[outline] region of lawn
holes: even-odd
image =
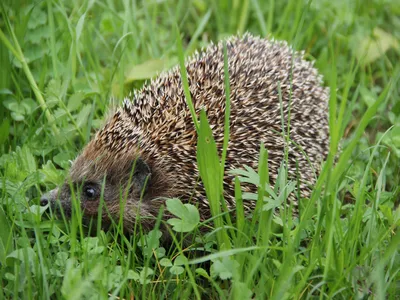
[[[311,298],[358,299],[400,299],[400,236],[397,232],[400,221],[400,8],[398,0],[336,1],[214,0],[88,1],[71,0],[20,1],[2,0],[0,7],[0,299],[96,299],[100,298],[147,299],[175,298],[186,299],[307,299]],[[123,98],[160,72],[180,63],[197,50],[231,35],[246,33],[288,41],[296,50],[304,50],[306,59],[313,60],[331,91],[329,121],[331,138],[329,155],[310,198],[301,200],[299,216],[293,215],[291,208],[281,204],[274,212],[264,209],[264,189],[259,189],[259,204],[251,217],[243,217],[239,180],[236,186],[237,208],[235,221],[227,213],[215,214],[208,233],[201,232],[199,223],[190,224],[192,243],[186,244],[178,226],[170,232],[176,237],[171,245],[162,244],[157,226],[149,233],[140,232],[132,236],[123,235],[117,223],[111,231],[88,235],[77,210],[69,221],[49,214],[39,205],[41,195],[64,182],[71,162],[101,126],[111,110],[122,103]],[[259,171],[246,175],[267,182],[264,165],[267,152],[260,144]],[[287,183],[284,175],[272,189],[280,193]],[[211,155],[201,164],[210,168],[218,158]],[[174,200],[165,209],[179,211],[181,202]],[[196,217],[197,209],[192,206],[186,213]],[[204,125],[199,133],[205,135],[209,132]],[[199,151],[210,151],[214,150],[199,146]]]

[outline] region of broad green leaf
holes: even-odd
[[[129,270],[127,276],[127,278],[132,280],[139,281],[140,277],[140,275],[136,272],[132,270]]]
[[[139,276],[139,281],[142,285],[143,284],[147,283],[146,284],[150,282],[150,279],[148,277],[152,276],[154,273],[154,272],[151,268],[147,267],[144,267],[140,273]]]
[[[98,237],[86,237],[85,240],[84,249],[85,253],[92,254],[102,254],[105,249],[105,248],[101,243]]]
[[[175,266],[175,265],[171,267],[170,270],[169,270],[171,274],[175,275],[179,275],[183,273],[184,272],[184,268],[179,266]]]
[[[21,115],[25,114],[25,109],[23,105],[19,103],[16,99],[12,97],[9,97],[2,102],[5,107],[9,110],[13,112]]]
[[[17,149],[18,156],[19,160],[19,164],[21,168],[30,174],[36,172],[37,168],[35,159],[28,146],[24,145],[21,149]]]
[[[2,88],[1,90],[0,88],[0,95],[13,95],[13,92],[10,90],[6,88]]]
[[[179,266],[184,265],[188,263],[188,259],[183,255],[179,255],[175,258],[174,262],[174,266],[175,265]]]
[[[173,265],[170,259],[166,258],[162,258],[159,262],[161,266],[167,267],[171,267]]]
[[[46,105],[51,108],[52,107],[59,102],[59,100],[61,96],[61,81],[58,79],[51,79],[45,89],[45,97]]]
[[[141,239],[137,243],[140,248],[141,246],[144,255],[147,256],[152,256],[153,254],[153,250],[157,250],[159,248],[160,244],[160,238],[162,235],[161,231],[160,231],[156,229],[152,230],[146,235]]]
[[[79,128],[81,128],[85,125],[87,125],[88,119],[89,116],[92,108],[92,105],[88,104],[81,109],[76,119],[77,124]]]
[[[58,154],[53,157],[53,162],[65,169],[67,169],[70,164],[70,162],[69,161],[73,159],[73,154],[70,152],[59,152]]]
[[[399,49],[399,42],[394,35],[390,34],[391,33],[386,32],[380,28],[376,27],[373,31],[372,36],[365,37],[357,46],[355,50],[356,55],[359,60],[366,64],[372,62],[376,60],[385,54],[385,52],[391,48]]]
[[[232,278],[233,274],[236,273],[239,266],[239,263],[230,257],[226,256],[221,259],[214,260],[210,270],[212,278],[213,277],[218,277],[223,280],[227,279]]]
[[[5,190],[9,195],[15,195],[19,189],[19,185],[9,180],[0,180],[0,188],[1,190]]]
[[[43,42],[51,36],[50,28],[47,26],[41,26],[31,30],[25,37],[25,40],[28,41],[33,44],[39,44]]]
[[[28,208],[29,213],[33,216],[36,215],[38,217],[42,215],[47,209],[47,207],[46,206],[34,205],[36,204],[32,205]]]
[[[394,126],[389,133],[384,136],[382,142],[390,147],[393,151],[397,157],[400,157],[400,126]]]
[[[135,65],[129,68],[128,69],[125,76],[125,84],[138,80],[143,80],[150,79],[157,75],[159,73],[165,68],[165,64],[166,64],[165,60],[157,59],[153,59],[155,60],[148,60],[141,64]]]
[[[174,215],[180,219],[174,218],[167,220],[168,224],[172,225],[174,230],[178,232],[189,232],[195,229],[200,221],[200,216],[197,208],[190,204],[184,204],[178,199],[168,199],[166,202],[167,209]]]
[[[27,115],[31,114],[35,111],[38,106],[36,102],[31,98],[25,98],[21,103],[24,108],[25,112]]]
[[[400,149],[400,126],[395,126],[395,128],[394,126],[388,135],[387,135],[383,138],[383,142],[386,143],[391,144]]]
[[[235,299],[242,299],[244,300],[249,299],[253,299],[252,297],[253,293],[244,282],[233,281],[233,289],[235,297]]]
[[[11,116],[14,119],[12,120],[18,121],[16,122],[23,121],[25,119],[24,115],[19,113],[13,112],[12,111]]]
[[[33,9],[28,22],[28,28],[31,29],[37,28],[39,26],[46,24],[47,20],[47,16],[45,12],[39,8],[41,7],[39,6],[37,6],[33,8]]]
[[[82,102],[85,98],[85,93],[80,91],[76,93],[75,93],[70,97],[68,101],[67,108],[69,112],[72,112],[76,110],[80,107],[82,106]]]
[[[7,255],[7,259],[9,259],[13,258],[19,260],[23,262],[27,260],[28,261],[33,264],[37,257],[37,255],[35,251],[30,247],[25,247],[27,248],[22,248],[15,250]]]
[[[55,262],[56,265],[61,267],[65,267],[66,265],[67,259],[68,261],[69,256],[68,252],[62,251],[61,251],[57,253],[56,252],[55,257],[56,257]]]
[[[47,161],[46,165],[42,165],[42,169],[39,170],[40,173],[44,174],[44,177],[43,182],[49,183],[53,183],[54,185],[58,185],[62,183],[64,179],[64,173],[62,170],[58,170],[51,161]]]
[[[201,268],[196,268],[195,272],[203,277],[208,278],[206,279],[210,278],[210,277],[205,269]]]
[[[121,266],[118,265],[113,268],[113,270],[108,274],[107,279],[107,289],[109,290],[117,288],[123,279],[123,271]]]
[[[41,58],[47,53],[48,53],[48,49],[47,48],[43,48],[42,45],[33,44],[25,51],[24,55],[25,53],[26,58],[29,63]]]

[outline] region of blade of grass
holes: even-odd
[[[244,33],[245,31],[246,26],[250,10],[249,8],[249,4],[250,0],[243,0],[242,3],[241,13],[240,16],[238,25],[237,30],[240,35]]]
[[[211,17],[212,11],[210,8],[205,15],[204,15],[199,24],[196,30],[191,37],[191,39],[186,49],[185,54],[186,55],[191,52],[192,52],[192,48],[194,47],[196,41],[200,35],[204,30],[209,21],[210,17]]]
[[[180,70],[182,85],[187,103],[191,114],[196,131],[197,133],[199,130],[199,125],[195,109],[192,100],[190,92],[189,85],[185,63],[184,53],[182,45],[182,40],[180,34],[179,29],[177,25],[176,26],[175,24],[178,55]]]
[[[235,177],[235,190],[236,210],[236,226],[238,231],[237,236],[237,240],[236,244],[240,244],[240,240],[239,235],[243,232],[245,224],[245,218],[243,202],[242,193],[239,180],[238,177]]]
[[[197,159],[199,172],[205,189],[212,216],[215,217],[214,222],[216,228],[220,229],[217,233],[218,240],[220,249],[230,249],[230,243],[229,238],[223,225],[223,219],[221,215],[221,198],[223,198],[223,188],[221,175],[220,171],[221,167],[217,151],[216,144],[214,140],[210,126],[208,122],[206,114],[203,109],[200,114],[200,126],[198,134],[197,151]]]
[[[224,135],[223,146],[220,165],[221,173],[221,181],[222,185],[221,189],[224,194],[223,187],[225,172],[225,164],[227,153],[230,134],[230,115],[231,111],[230,94],[230,85],[229,72],[228,57],[226,41],[224,41],[223,44],[224,68],[224,77],[225,99],[226,99],[225,103],[224,126]],[[228,212],[227,204],[226,203],[224,197],[221,197],[221,205],[224,212]],[[229,214],[224,215],[228,225],[228,226],[233,227],[231,219]],[[235,235],[231,232],[233,237]]]
[[[267,28],[265,22],[260,6],[258,0],[252,0],[252,4],[260,27],[261,32],[263,37],[266,37],[268,34]]]
[[[223,148],[221,158],[221,175],[223,180],[225,172],[225,163],[226,159],[229,140],[230,130],[230,115],[231,111],[230,96],[230,82],[229,77],[228,56],[226,42],[225,40],[223,44],[224,66],[224,78],[225,96],[226,102],[225,100],[225,105],[224,128],[224,133]]]
[[[41,92],[38,87],[31,71],[28,65],[27,60],[24,55],[11,25],[3,3],[1,4],[2,12],[5,23],[8,30],[13,40],[14,47],[10,42],[5,35],[0,27],[0,39],[8,49],[12,52],[15,57],[21,64],[27,78],[39,104],[45,115],[55,135],[59,136],[59,131],[55,123],[55,120],[49,109],[46,104]]]

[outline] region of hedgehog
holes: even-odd
[[[298,196],[309,197],[322,163],[327,156],[329,144],[328,109],[329,88],[323,86],[322,76],[315,70],[313,62],[304,60],[304,52],[295,51],[287,42],[261,38],[246,34],[242,36],[235,36],[208,47],[187,60],[185,65],[191,97],[197,115],[205,109],[219,153],[223,148],[226,97],[224,79],[224,45],[226,45],[230,91],[230,133],[226,159],[224,181],[224,197],[229,209],[235,209],[233,171],[248,166],[257,170],[260,146],[262,142],[268,152],[268,163],[271,185],[275,182],[281,165],[285,161],[288,178],[298,182]],[[84,220],[102,218],[102,227],[107,228],[113,223],[121,220],[125,231],[132,234],[138,220],[144,230],[151,230],[162,205],[170,198],[178,198],[184,203],[197,205],[202,221],[210,217],[210,208],[199,174],[196,157],[197,134],[183,89],[179,66],[171,70],[162,73],[139,90],[124,99],[123,104],[108,119],[105,124],[72,163],[68,177],[63,185],[42,196],[40,205],[61,206],[66,216],[70,216],[72,209],[72,191],[80,201]],[[254,201],[246,201],[245,210],[251,212],[255,205]],[[256,190],[254,186],[243,184],[241,190],[250,192]],[[294,208],[298,205],[297,197],[291,197]],[[171,217],[165,209],[163,220]],[[99,215],[99,204],[105,205]],[[283,133],[288,133],[290,144]]]

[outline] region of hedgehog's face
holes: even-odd
[[[87,153],[93,154],[93,152],[84,151],[74,162],[70,171],[69,177],[61,187],[53,190],[41,198],[41,205],[46,205],[49,203],[51,208],[59,213],[62,211],[66,217],[70,217],[73,212],[80,208],[82,211],[84,223],[88,223],[93,218],[102,217],[102,227],[108,228],[113,219],[117,224],[121,216],[124,218],[124,226],[126,230],[130,231],[136,219],[137,215],[144,216],[151,216],[152,214],[147,206],[148,201],[146,192],[147,188],[150,184],[151,170],[147,163],[142,158],[114,157],[109,153],[94,158],[88,157]]]

